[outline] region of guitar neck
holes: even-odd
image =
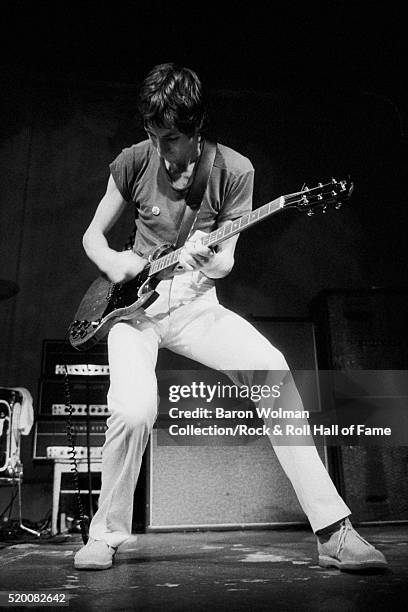
[[[216,246],[231,237],[245,230],[271,215],[276,213],[283,209],[286,203],[290,198],[299,196],[297,194],[291,194],[286,196],[282,196],[260,207],[232,222],[212,232],[201,239],[203,245],[210,247]],[[161,271],[178,263],[181,251],[183,246],[174,251],[153,261],[150,265],[149,273],[153,275]]]

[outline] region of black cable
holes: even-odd
[[[36,523],[37,529],[41,532],[45,531],[50,526],[51,520],[51,516],[52,510],[49,510],[45,517]]]
[[[14,502],[18,494],[18,485],[13,480],[12,487],[15,488],[15,492],[13,497],[12,499],[12,503],[9,504],[9,510],[8,519],[6,520],[10,521],[13,508]]]
[[[2,520],[7,512],[8,512],[11,506],[11,509],[13,505],[18,493],[18,491],[17,487],[14,493],[14,494],[10,500],[7,505],[0,514],[0,520]]]
[[[66,425],[68,444],[71,447],[69,451],[71,463],[71,471],[75,489],[75,498],[77,506],[78,517],[83,543],[86,544],[89,538],[89,519],[85,514],[82,503],[78,468],[75,445],[73,435],[72,415],[73,411],[71,400],[70,386],[68,368],[66,361],[66,349],[68,341],[69,330],[64,341],[63,350],[64,380],[65,405],[68,410]]]

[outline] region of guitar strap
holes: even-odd
[[[190,188],[186,201],[186,205],[175,246],[176,249],[184,245],[187,239],[199,212],[214,162],[216,153],[216,144],[206,140],[204,143],[195,171],[193,182]]]

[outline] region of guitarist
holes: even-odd
[[[157,388],[155,369],[158,348],[165,347],[215,369],[235,371],[231,376],[236,384],[252,386],[255,376],[265,375],[262,382],[273,387],[273,372],[281,371],[282,386],[281,405],[294,410],[302,410],[302,403],[283,355],[243,318],[219,305],[213,279],[225,277],[233,267],[237,236],[229,238],[214,251],[201,245],[200,237],[251,211],[254,170],[249,160],[226,146],[217,143],[215,158],[202,204],[175,271],[160,282],[156,289],[160,296],[153,304],[130,320],[119,321],[111,329],[108,339],[110,382],[108,401],[110,413],[103,452],[102,485],[98,509],[91,523],[89,542],[75,555],[75,568],[80,569],[106,569],[112,566],[113,557],[132,555],[131,529],[133,496],[144,451],[157,414]],[[128,281],[139,274],[156,248],[165,243],[176,244],[189,191],[203,144],[201,133],[205,114],[200,80],[193,71],[173,64],[162,64],[152,69],[142,85],[138,102],[148,139],[123,150],[110,166],[110,176],[106,191],[84,236],[83,243],[88,256],[113,284]],[[350,510],[338,494],[311,440],[302,443],[282,445],[271,435],[271,441],[278,458],[292,485],[317,537],[319,564],[347,570],[386,566],[386,560],[382,554],[358,535],[349,522]],[[136,236],[133,250],[120,252],[111,249],[105,236],[129,203],[137,207]]]

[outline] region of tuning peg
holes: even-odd
[[[307,212],[308,217],[309,216],[313,216],[314,215],[314,211],[313,209],[309,209]]]
[[[340,201],[336,203],[335,208],[337,210],[338,210],[342,207],[343,203]]]
[[[336,179],[332,177],[331,181],[333,184],[337,184],[337,180]]]
[[[326,213],[327,209],[327,204],[323,206],[322,211],[323,214]]]

